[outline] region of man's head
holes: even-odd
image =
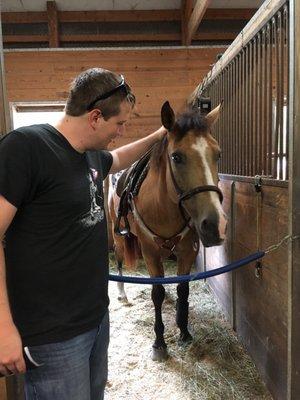
[[[106,148],[110,141],[119,135],[123,134],[125,128],[125,124],[135,103],[135,98],[129,86],[125,81],[123,76],[101,68],[93,68],[83,72],[75,78],[71,85],[69,96],[65,107],[66,117],[76,117],[77,122],[84,121],[84,126],[88,127],[84,136],[81,141],[90,149],[95,149]]]
[[[80,116],[94,109],[100,109],[104,119],[107,119],[120,113],[120,105],[123,101],[127,101],[133,107],[135,103],[135,97],[131,91],[129,85],[125,82],[123,77],[110,71],[100,68],[92,68],[83,72],[75,78],[71,85],[70,90],[65,109],[67,115],[74,116]]]

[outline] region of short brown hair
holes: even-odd
[[[99,108],[105,120],[120,113],[120,104],[125,100],[129,102],[133,107],[135,103],[135,97],[132,92],[130,86],[126,83],[124,84],[126,90],[118,90],[110,96],[108,98],[94,102],[98,97],[110,91],[119,85],[121,79],[119,75],[108,70],[100,68],[92,68],[83,72],[75,78],[71,84],[70,90],[65,109],[66,114],[72,116],[80,116],[91,110],[89,107],[92,103],[93,105],[92,109]]]

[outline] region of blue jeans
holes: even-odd
[[[28,347],[33,358],[39,363],[44,365],[32,370],[27,371],[25,375],[25,400],[102,400],[104,397],[104,390],[107,379],[107,354],[109,339],[109,315],[107,311],[100,325],[96,328],[69,340],[57,343]]]

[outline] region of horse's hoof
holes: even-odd
[[[126,295],[125,296],[121,295],[118,296],[118,301],[122,302],[123,303],[128,303],[128,299]]]
[[[192,342],[193,340],[193,338],[189,332],[185,332],[187,333],[181,333],[179,338],[178,343],[180,345],[186,345]]]
[[[164,361],[168,359],[169,355],[166,347],[161,347],[155,348],[157,347],[152,347],[152,360],[155,361]]]

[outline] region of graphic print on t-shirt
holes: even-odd
[[[90,196],[91,202],[89,215],[81,221],[86,226],[92,226],[99,222],[103,220],[104,216],[104,211],[102,206],[97,203],[97,199],[101,200],[101,195],[100,195],[96,184],[95,181],[97,178],[98,173],[95,169],[90,168],[88,175],[88,177],[90,188]]]

